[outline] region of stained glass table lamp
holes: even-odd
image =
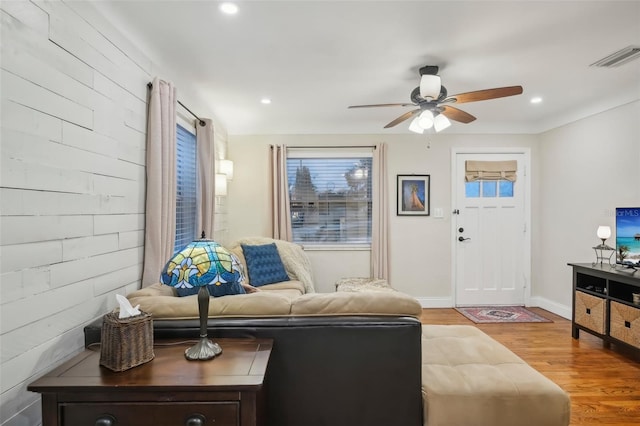
[[[230,294],[244,293],[241,283],[244,279],[244,275],[236,257],[223,247],[214,241],[203,238],[192,242],[176,253],[167,263],[162,271],[160,279],[161,283],[176,288],[179,296],[184,296],[197,293],[200,325],[200,339],[198,343],[185,351],[185,357],[189,360],[206,360],[214,358],[222,352],[220,345],[208,339],[207,323],[210,299],[211,294],[218,296]]]

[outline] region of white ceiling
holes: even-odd
[[[615,68],[589,67],[592,63],[624,47],[640,44],[640,1],[362,1],[240,1],[238,15],[222,15],[217,1],[148,1],[101,0],[94,6],[158,64],[167,64],[185,80],[193,83],[229,134],[261,134],[408,133],[409,120],[389,130],[382,127],[409,109],[403,107],[347,109],[348,105],[361,104],[409,102],[409,94],[419,83],[418,69],[425,65],[439,65],[443,84],[450,94],[522,84],[525,93],[518,96],[457,105],[478,118],[470,124],[455,123],[446,133],[537,133],[640,98],[640,59]],[[541,104],[529,103],[534,95],[544,98]],[[272,99],[270,106],[259,103],[264,96]]]

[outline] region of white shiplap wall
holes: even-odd
[[[83,349],[83,326],[115,307],[115,293],[125,294],[138,288],[142,269],[144,217],[145,143],[147,84],[155,74],[164,77],[152,62],[127,39],[103,21],[97,22],[91,13],[79,14],[80,6],[57,1],[24,1],[1,1],[1,56],[0,273],[0,302],[1,390],[0,425],[9,426],[40,425],[40,397],[25,390],[30,382]],[[218,232],[225,233],[226,220],[223,213],[218,220]],[[218,134],[218,143],[227,143],[223,135]]]

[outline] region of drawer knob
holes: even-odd
[[[204,416],[200,414],[196,414],[192,415],[186,420],[185,425],[186,426],[205,426],[205,422],[206,420]]]
[[[108,414],[104,414],[96,420],[95,425],[96,426],[114,426],[116,423],[116,419],[112,416]]]

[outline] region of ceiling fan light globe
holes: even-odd
[[[438,114],[433,120],[435,132],[439,132],[449,127],[451,124],[450,120],[445,116],[442,114]]]
[[[415,117],[411,122],[409,126],[409,130],[416,133],[421,134],[425,133],[424,132],[424,130],[418,123],[419,117]]]
[[[420,96],[425,99],[427,98],[436,99],[439,97],[441,89],[441,80],[440,76],[436,75],[422,75],[420,83]]]
[[[433,126],[434,122],[434,119],[432,111],[428,110],[426,110],[422,112],[418,118],[418,124],[421,128],[425,129],[429,129]]]

